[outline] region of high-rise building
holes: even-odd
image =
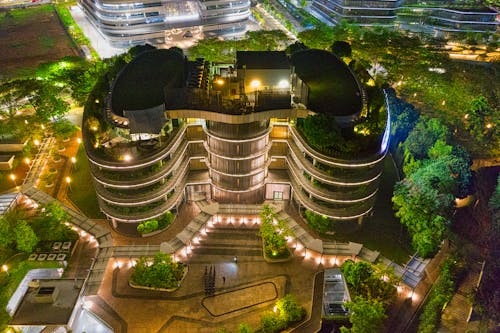
[[[380,104],[380,131],[364,138],[364,144],[356,147],[356,135],[356,127],[365,117],[367,102],[363,87],[348,67],[332,53],[319,50],[300,51],[289,57],[283,52],[238,52],[234,64],[210,63],[201,59],[189,62],[178,49],[145,51],[127,65],[114,80],[103,115],[85,108],[83,135],[100,207],[116,229],[125,228],[153,218],[160,218],[168,211],[176,211],[185,200],[205,200],[229,203],[260,203],[266,200],[285,200],[294,204],[300,212],[308,210],[337,221],[359,225],[372,211],[387,150],[389,112],[383,94]],[[338,129],[339,135],[352,149],[347,153],[330,148],[330,141],[325,149],[310,142],[305,127],[309,117],[320,114],[331,123],[325,125]]]
[[[142,44],[147,41],[163,43],[167,35],[166,31],[172,31],[173,29],[186,28],[198,29],[202,27],[204,31],[233,31],[244,30],[250,14],[250,0],[195,0],[185,1],[177,0],[173,1],[155,0],[128,1],[116,0],[79,0],[79,4],[91,22],[98,30],[112,45],[120,47],[127,47],[131,45]]]
[[[430,1],[394,0],[313,0],[311,10],[333,24],[337,24],[342,21],[361,26],[380,26],[430,34],[436,37],[443,37],[447,38],[469,32],[478,33],[495,33],[499,24],[496,20],[498,12],[492,8],[467,4],[453,3],[437,0]]]

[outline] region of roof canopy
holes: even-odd
[[[129,128],[131,134],[143,133],[155,134],[159,134],[161,130],[164,126],[166,122],[166,119],[164,113],[165,108],[164,104],[162,104],[148,109],[138,110],[124,110],[123,112],[125,117],[127,117],[129,121]]]

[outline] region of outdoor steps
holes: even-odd
[[[257,235],[258,228],[232,227],[218,227],[209,229],[206,236],[199,240],[199,244],[194,245],[192,251],[197,255],[209,256],[213,255],[222,256],[262,256],[262,246],[260,238]]]

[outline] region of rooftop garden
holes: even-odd
[[[320,50],[310,49],[294,53],[291,57],[291,61],[294,66],[297,74],[310,88],[309,103],[309,108],[315,112],[320,113],[337,116],[351,115],[361,111],[362,106],[361,93],[355,78],[350,70],[343,62],[330,52]]]
[[[121,116],[124,110],[140,110],[153,107],[164,103],[164,87],[183,87],[185,76],[184,56],[180,50],[174,48],[166,50],[152,50],[141,54],[128,64],[126,68],[120,73],[115,82],[112,94],[112,107],[114,113]]]

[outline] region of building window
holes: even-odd
[[[283,200],[283,192],[281,191],[274,191],[273,194],[273,200]]]

